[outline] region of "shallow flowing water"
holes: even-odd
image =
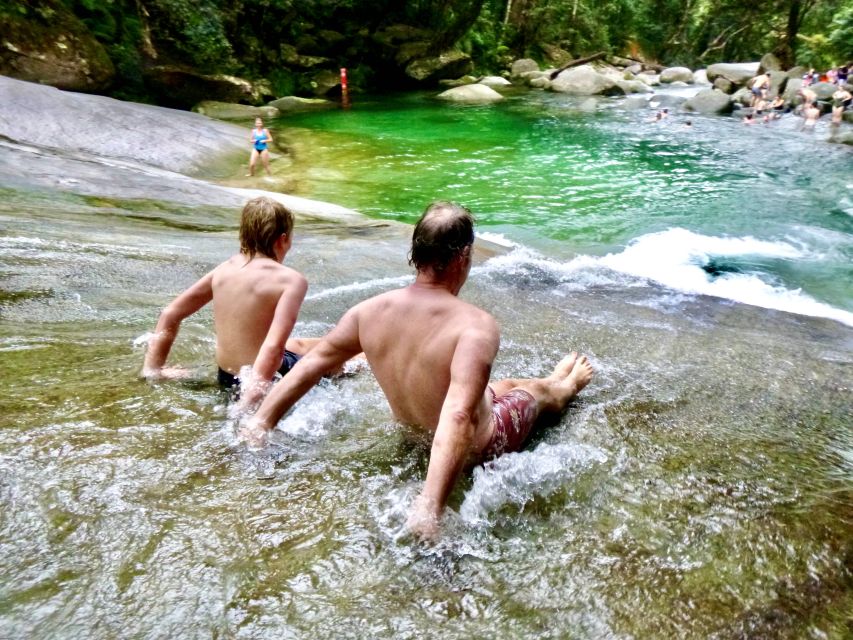
[[[480,256],[462,295],[496,315],[503,335],[495,376],[542,376],[569,349],[590,354],[598,375],[560,421],[540,431],[525,452],[507,455],[463,478],[452,497],[443,539],[436,547],[421,548],[406,536],[402,524],[425,475],[427,447],[391,421],[380,390],[368,370],[320,385],[282,422],[268,450],[252,454],[235,441],[224,394],[214,386],[212,319],[206,311],[185,322],[171,359],[195,370],[189,383],[150,385],[138,379],[144,337],[165,302],[235,250],[237,209],[160,202],[163,186],[151,177],[147,200],[102,198],[24,186],[4,175],[0,210],[0,357],[7,380],[0,401],[0,637],[101,638],[418,638],[430,634],[529,638],[849,638],[853,605],[853,441],[850,152],[787,129],[747,129],[723,119],[694,119],[694,129],[645,123],[648,112],[626,112],[605,101],[595,115],[577,110],[578,102],[535,94],[492,109],[463,109],[409,99],[286,121],[295,154],[293,174],[302,193],[359,209],[376,218],[412,220],[429,199],[449,196],[471,206],[481,222],[477,231],[512,247]],[[312,283],[297,329],[301,335],[320,335],[355,301],[409,281],[405,228],[301,220],[289,262]],[[734,302],[744,289],[753,305]]]

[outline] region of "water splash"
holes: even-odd
[[[582,444],[560,444],[556,445],[542,444],[533,450],[503,455],[481,467],[475,468],[473,476],[473,486],[466,496],[460,510],[461,519],[471,525],[482,525],[490,523],[490,516],[507,504],[524,505],[538,496],[545,497],[570,484],[581,475],[606,462],[608,458],[602,449]]]

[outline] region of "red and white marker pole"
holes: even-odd
[[[340,72],[342,95],[342,105],[344,109],[348,109],[350,105],[348,90],[347,72],[346,68],[341,68]]]

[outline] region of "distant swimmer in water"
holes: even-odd
[[[842,121],[845,109],[849,108],[853,100],[853,96],[849,91],[842,87],[840,87],[832,94],[832,124],[840,124]]]
[[[271,176],[268,146],[272,141],[272,137],[267,129],[263,127],[263,122],[261,118],[256,118],[255,122],[255,126],[250,135],[250,141],[252,144],[252,150],[250,156],[248,177],[254,176],[255,166],[259,157],[262,161],[264,167],[268,176]]]
[[[594,371],[586,356],[573,353],[563,358],[546,378],[488,381],[499,348],[500,334],[496,321],[489,313],[457,297],[471,270],[475,220],[466,208],[451,202],[435,202],[428,207],[414,228],[409,262],[417,269],[413,285],[380,294],[360,303],[346,312],[338,323],[267,396],[257,413],[244,424],[240,433],[248,442],[260,444],[280,419],[318,381],[323,372],[363,351],[397,421],[418,427],[433,437],[425,484],[408,520],[407,527],[423,540],[434,538],[451,491],[464,468],[522,448],[540,416],[559,414],[590,381]]]
[[[821,115],[820,109],[814,104],[806,104],[803,113],[805,120],[803,126],[804,128],[813,129]]]
[[[182,368],[164,366],[182,321],[212,301],[216,341],[216,359],[219,369],[218,381],[225,387],[231,387],[241,382],[237,377],[242,367],[252,364],[252,378],[248,386],[259,399],[277,372],[283,375],[316,343],[317,339],[289,339],[307,289],[307,279],[299,272],[282,264],[293,243],[293,215],[284,205],[268,197],[259,197],[249,201],[242,210],[240,226],[240,252],[219,265],[172,301],[160,314],[153,337],[149,339],[142,375],[150,380],[187,377],[188,372]]]

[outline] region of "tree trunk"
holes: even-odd
[[[563,71],[569,68],[577,66],[596,60],[600,59],[606,56],[606,52],[602,51],[587,57],[575,59],[571,61],[559,69],[558,69],[551,73],[550,79],[553,80]]]

